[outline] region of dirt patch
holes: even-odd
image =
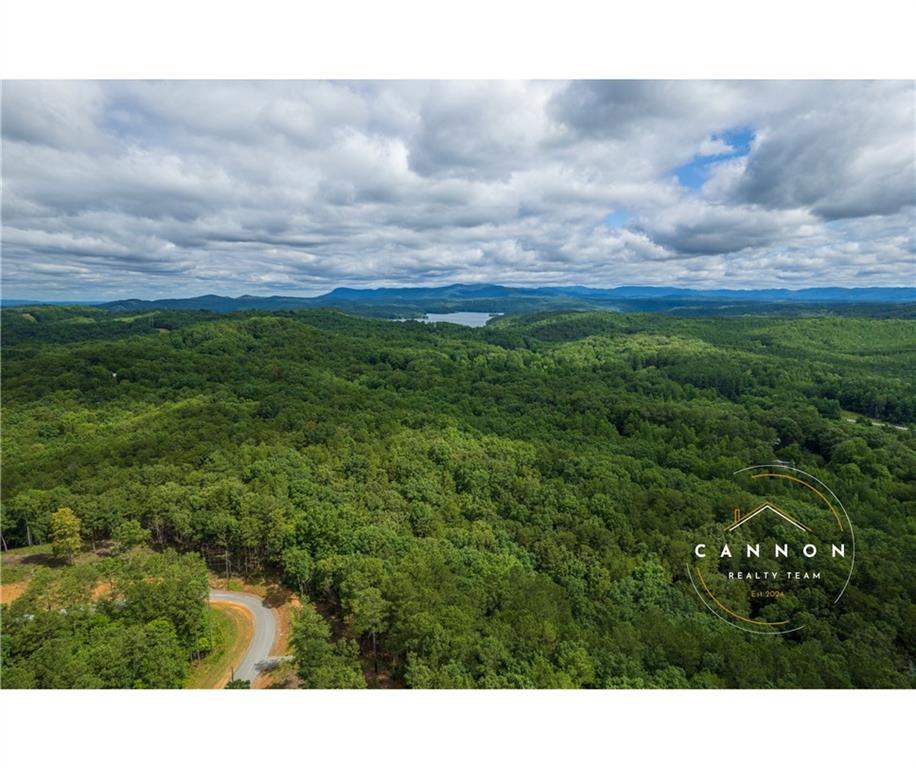
[[[283,656],[288,655],[291,614],[291,610],[302,606],[298,596],[292,595],[287,601],[273,609],[275,615],[277,619],[277,635],[271,651],[271,656]]]
[[[0,584],[0,603],[7,606],[23,594],[28,586],[28,582],[17,582],[6,584]]]
[[[289,663],[285,663],[267,674],[261,675],[255,683],[254,688],[259,689],[298,689],[300,686],[300,681],[294,668]]]
[[[91,595],[91,600],[96,601],[101,599],[111,593],[113,588],[111,582],[105,581],[98,581],[93,587]]]
[[[277,607],[289,601],[295,595],[291,590],[275,581],[265,579],[251,580],[236,576],[227,579],[212,573],[209,579],[210,588],[229,591],[244,592],[261,597],[269,607]]]

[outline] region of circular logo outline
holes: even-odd
[[[854,527],[847,511],[841,501],[829,486],[820,479],[809,473],[790,465],[782,463],[776,464],[771,463],[747,466],[734,472],[733,477],[752,470],[769,469],[776,469],[786,472],[798,473],[813,481],[829,494],[840,509],[848,524],[851,547],[851,558],[849,570],[845,582],[833,601],[833,605],[837,604],[845,592],[851,580],[855,564],[856,546]],[[687,571],[691,584],[704,606],[717,618],[731,626],[752,634],[765,635],[780,635],[792,633],[802,629],[807,625],[803,624],[784,630],[758,630],[747,628],[723,616],[711,607],[697,586],[690,563],[687,563]],[[796,482],[810,489],[824,501],[836,518],[841,532],[843,529],[842,522],[830,501],[823,493],[806,481],[790,475],[771,473],[763,473],[752,477],[778,477]],[[722,611],[733,616],[741,621],[757,624],[784,624],[789,622],[764,622],[743,617],[731,611],[718,600],[709,589],[697,567],[697,575],[709,597]],[[785,518],[798,527],[804,527],[797,521]]]

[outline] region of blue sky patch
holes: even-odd
[[[602,222],[606,227],[614,229],[619,229],[624,227],[628,224],[632,217],[631,211],[625,207],[621,207],[613,210],[609,215],[604,218]]]
[[[754,133],[752,128],[742,127],[714,134],[710,138],[725,141],[732,149],[730,151],[712,155],[695,155],[691,161],[673,170],[682,186],[695,190],[700,188],[708,178],[712,167],[724,160],[749,155]]]

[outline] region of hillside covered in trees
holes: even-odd
[[[63,613],[24,596],[3,612],[3,685],[168,685],[181,678],[185,663],[206,646],[199,611],[140,593],[162,584],[201,605],[207,591],[204,564],[240,575],[272,571],[303,596],[292,639],[299,679],[305,687],[913,687],[916,656],[916,321],[906,319],[745,317],[701,318],[603,312],[546,313],[498,318],[482,328],[356,318],[328,309],[220,314],[169,309],[114,313],[92,308],[30,307],[3,310],[3,541],[11,548],[50,540],[53,513],[68,507],[78,517],[83,546],[93,547],[136,525],[160,554],[118,562],[107,609],[88,608],[79,584],[97,583],[100,573],[70,575]],[[697,530],[720,524],[744,490],[732,473],[745,466],[779,460],[814,473],[837,491],[855,524],[859,549],[855,573],[843,600],[831,610],[806,616],[806,630],[782,637],[738,633],[703,608],[682,568]],[[118,656],[118,644],[154,648],[159,667],[127,660],[113,673],[99,659]],[[80,668],[55,669],[74,655],[84,660]],[[53,648],[36,649],[44,636],[60,639]]]
[[[191,659],[209,651],[210,636],[203,607],[207,592],[207,572],[202,559],[194,553],[179,555],[171,550],[161,554],[140,555],[128,558],[112,557],[91,563],[78,563],[65,568],[40,568],[22,596],[3,612],[3,649],[2,686],[8,688],[175,688],[183,685]]]

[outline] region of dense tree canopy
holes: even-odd
[[[171,551],[127,560],[116,558],[41,571],[31,582],[24,595],[3,611],[2,680],[3,687],[80,688],[175,688],[183,685],[191,657],[207,647],[205,608],[207,577],[205,565],[197,554],[179,555]]]
[[[198,553],[218,572],[276,571],[305,598],[291,637],[301,682],[308,686],[404,685],[418,687],[785,687],[912,687],[916,638],[916,435],[914,320],[861,318],[681,318],[599,312],[503,317],[480,329],[359,319],[328,310],[216,316],[198,312],[156,312],[132,317],[79,308],[4,311],[3,536],[10,546],[51,540],[54,512],[68,506],[78,515],[85,545],[114,538],[125,551],[147,537],[154,549]],[[699,603],[681,567],[693,531],[724,519],[747,491],[731,474],[745,465],[776,460],[791,462],[826,480],[849,508],[861,546],[855,576],[842,602],[795,636],[759,637],[728,628]],[[92,655],[96,635],[120,633],[107,647],[149,647],[159,654],[190,653],[200,641],[199,578],[171,590],[140,579],[124,585],[126,603],[59,614],[45,610],[16,626],[9,617],[32,599],[20,598],[4,618],[4,673],[25,684],[170,685],[180,670],[161,667],[154,678],[125,650],[114,667]]]

